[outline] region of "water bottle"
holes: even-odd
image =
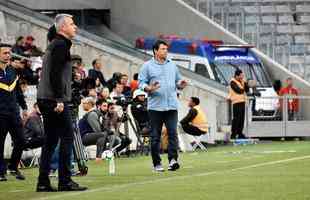
[[[115,175],[115,163],[114,156],[112,156],[110,160],[109,158],[109,174],[111,175]]]
[[[115,164],[114,155],[113,151],[109,150],[105,150],[107,151],[104,151],[102,155],[102,159],[106,159],[104,160],[108,161],[109,169],[109,173],[110,175],[114,175],[115,173]]]

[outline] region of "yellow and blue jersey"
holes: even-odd
[[[5,70],[0,69],[0,115],[7,115],[14,114],[18,111],[17,110],[16,91],[17,84],[18,80],[18,77],[14,68],[10,66],[6,66]]]

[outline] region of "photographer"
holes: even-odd
[[[103,116],[101,112],[101,110],[107,112],[108,106],[107,102],[103,101],[98,104],[99,110],[95,110],[95,101],[92,97],[88,97],[84,99],[83,99],[82,103],[83,109],[87,112],[79,122],[80,133],[81,135],[83,145],[87,146],[92,145],[96,145],[97,147],[96,158],[96,162],[99,162],[101,160],[101,156],[106,147],[107,140],[109,135],[111,135],[110,131],[107,129],[103,129],[102,126]],[[110,147],[114,143],[110,141]]]
[[[115,83],[115,84],[111,93],[110,94],[111,99],[114,99],[115,97],[120,98],[125,97],[125,95],[123,93],[124,86],[123,85],[119,83]]]
[[[125,96],[126,97],[130,97],[131,95],[131,89],[129,85],[128,84],[128,75],[126,74],[122,74],[120,79],[119,82],[119,83],[123,85],[123,92],[122,92]]]
[[[123,105],[123,103],[126,99],[125,95],[123,94],[123,90],[124,86],[122,84],[118,83],[116,83],[113,88],[113,90],[110,94],[111,101],[112,100],[116,105],[114,106],[115,110],[118,114],[118,116],[122,116],[123,112],[123,110],[127,108],[127,106]]]
[[[108,108],[107,110],[103,110],[103,108],[101,105],[101,111],[104,117],[102,123],[103,129],[108,130],[110,130],[113,135],[111,135],[110,141],[114,142],[113,146],[116,146],[120,141],[121,145],[116,149],[118,153],[119,152],[128,146],[131,142],[131,141],[128,136],[123,134],[119,132],[119,128],[122,121],[126,119],[122,119],[115,110],[115,104],[111,102],[111,103],[108,104]]]
[[[142,133],[148,134],[150,130],[149,117],[148,118],[147,106],[146,93],[143,91],[138,89],[134,91],[133,98],[133,102],[131,106],[131,111],[133,116],[138,123],[140,129]]]

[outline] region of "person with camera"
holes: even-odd
[[[96,155],[96,162],[100,162],[101,160],[101,156],[104,150],[106,150],[106,145],[108,137],[110,133],[111,132],[107,129],[102,129],[102,125],[103,117],[101,110],[108,109],[108,103],[104,101],[98,103],[98,105],[99,109],[96,109],[95,104],[96,104],[95,100],[91,97],[86,97],[86,98],[82,100],[82,105],[83,109],[86,113],[83,117],[79,122],[79,127],[83,145],[86,146],[92,145],[96,145],[97,146]]]
[[[121,117],[123,114],[124,109],[127,109],[127,106],[125,105],[126,99],[125,95],[123,93],[124,86],[121,83],[117,82],[116,82],[113,88],[113,90],[110,94],[110,97],[112,101],[113,101],[115,105],[113,106],[119,117]]]
[[[111,99],[120,98],[124,98],[125,96],[123,93],[124,86],[122,86],[124,85],[118,82],[116,82],[111,93],[110,92],[110,97]]]
[[[249,92],[249,88],[248,84],[245,80],[244,78],[244,74],[241,69],[237,69],[230,83],[229,94],[228,99],[231,101],[233,109],[233,115],[231,131],[231,139],[241,138],[245,138],[245,134],[244,136],[243,131],[245,116],[245,106],[246,102],[247,92]]]
[[[138,89],[134,91],[133,96],[133,101],[131,107],[131,112],[135,120],[137,121],[142,134],[149,134],[150,128],[149,116],[148,116],[146,94],[145,92],[139,89]]]
[[[147,92],[148,94],[148,109],[151,126],[151,151],[154,169],[155,172],[163,172],[164,170],[161,163],[160,152],[160,142],[163,123],[166,126],[169,140],[168,149],[168,157],[169,163],[168,170],[173,171],[177,170],[180,166],[178,162],[178,143],[177,132],[178,108],[177,89],[182,89],[186,87],[188,81],[182,80],[178,68],[171,60],[167,59],[168,51],[168,44],[164,41],[158,39],[153,46],[154,58],[144,63],[139,74],[139,88]]]
[[[126,74],[122,74],[120,79],[119,82],[119,83],[123,85],[123,90],[122,94],[123,93],[125,97],[130,97],[131,95],[131,89],[129,85],[128,84],[128,75]]]
[[[8,169],[11,175],[13,175],[19,180],[24,180],[25,178],[23,174],[18,170],[18,165],[21,158],[25,140],[24,139],[22,124],[21,118],[19,114],[19,110],[17,93],[18,85],[18,76],[16,70],[10,65],[11,53],[11,45],[1,43],[0,46],[0,181],[7,181],[6,175],[6,164],[4,160],[4,149],[5,139],[8,133],[10,134],[14,145],[13,151],[9,162]]]
[[[105,107],[100,107],[103,117],[102,125],[104,129],[112,131],[110,132],[109,141],[112,143],[109,147],[110,149],[120,143],[121,145],[115,151],[119,152],[127,147],[131,142],[130,138],[126,135],[118,131],[121,124],[125,119],[119,116],[116,110],[116,105],[113,101],[108,103],[108,107],[106,110]]]

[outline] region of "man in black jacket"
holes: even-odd
[[[60,150],[58,191],[77,191],[86,190],[86,187],[81,187],[71,179],[71,171],[70,160],[73,142],[73,131],[71,115],[67,103],[71,101],[71,89],[72,71],[70,49],[72,44],[71,39],[76,35],[77,27],[74,23],[71,15],[65,14],[60,14],[55,17],[55,22],[56,34],[53,34],[53,38],[49,38],[51,41],[46,50],[43,62],[43,68],[37,94],[38,104],[43,117],[44,127],[46,138],[45,144],[43,145],[41,157],[40,168],[37,187],[37,192],[50,192],[57,191],[52,187],[48,177],[51,159],[54,150],[59,140],[60,140]]]
[[[13,141],[14,146],[10,161],[8,167],[10,173],[20,180],[24,180],[25,178],[20,172],[17,168],[22,154],[24,144],[24,140],[21,119],[19,115],[19,108],[17,102],[17,98],[16,94],[18,85],[17,86],[18,78],[17,73],[13,67],[9,65],[10,60],[11,56],[11,46],[6,44],[0,44],[0,181],[7,181],[7,178],[5,177],[6,169],[6,165],[3,158],[4,150],[4,145],[7,134],[9,132]]]
[[[100,82],[103,86],[104,86],[108,85],[107,84],[105,79],[101,70],[102,68],[102,64],[100,60],[98,59],[94,59],[92,62],[93,69],[90,69],[88,73],[88,77],[96,81],[98,78]]]

